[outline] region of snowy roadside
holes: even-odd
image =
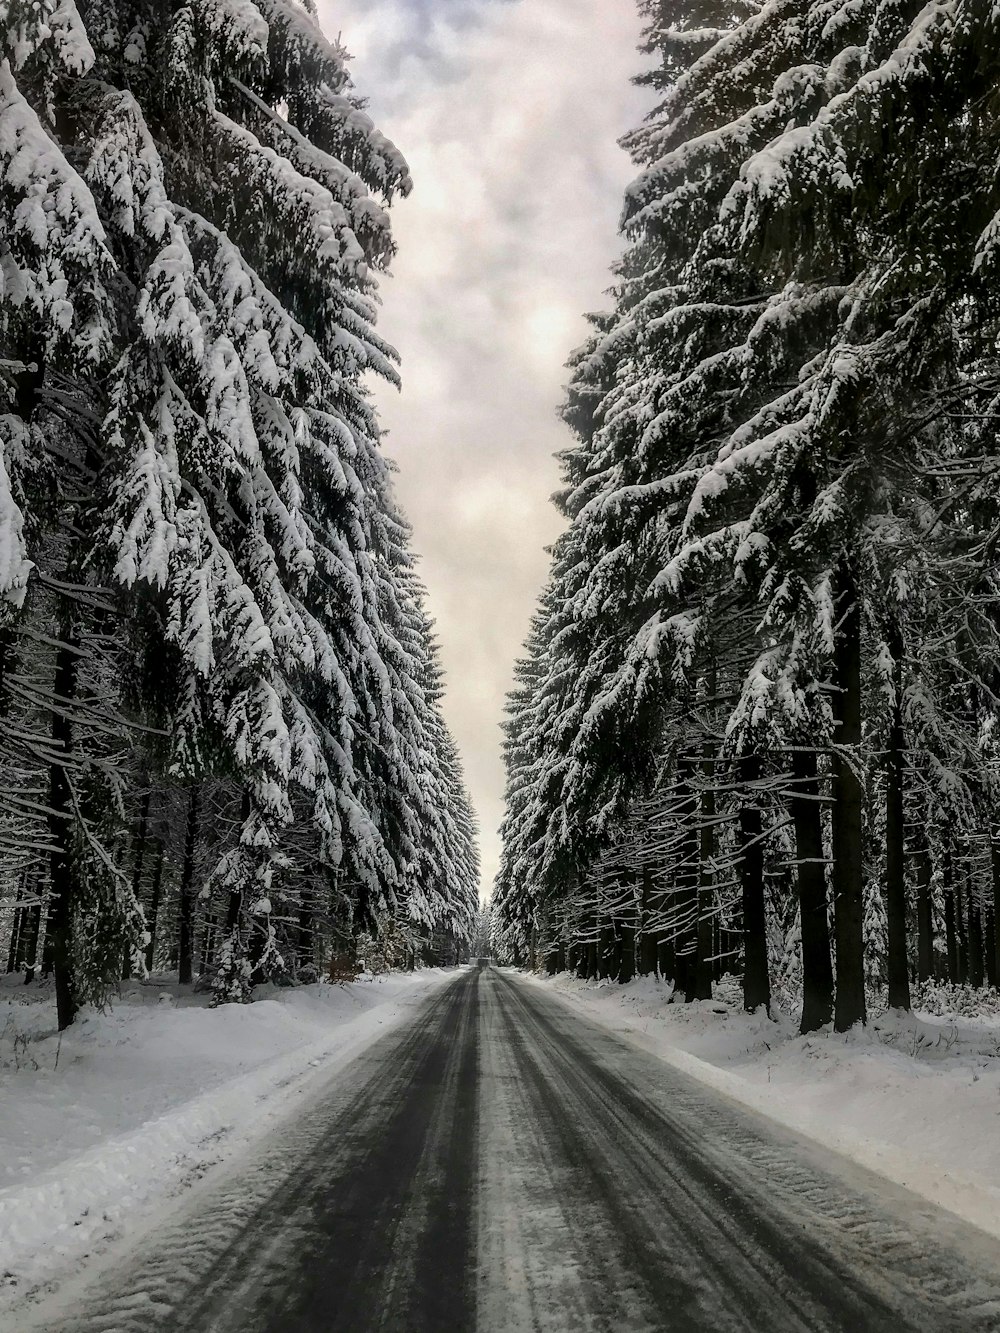
[[[914,1191],[1000,1238],[1000,1018],[889,1014],[873,1019],[866,1031],[799,1037],[794,1022],[783,1016],[775,1023],[720,1001],[670,1005],[670,986],[645,977],[627,985],[582,982],[570,974],[528,978],[596,1022],[715,1089]]]
[[[94,1247],[253,1142],[300,1097],[405,1018],[422,999],[457,975],[454,970],[427,969],[360,980],[348,986],[312,986],[276,991],[251,1005],[207,1009],[207,999],[165,984],[131,984],[108,1014],[86,1012],[58,1042],[51,998],[8,982],[0,988],[0,1310],[32,1287],[73,1268]]]

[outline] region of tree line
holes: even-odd
[[[908,1009],[912,985],[932,979],[995,987],[1000,969],[1000,827],[996,731],[1000,698],[998,253],[1000,222],[995,126],[1000,99],[1000,18],[991,3],[893,0],[641,0],[656,107],[625,143],[638,169],[623,206],[624,257],[616,270],[612,309],[592,319],[591,338],[573,357],[564,415],[576,439],[562,454],[563,485],[555,500],[566,518],[507,707],[504,854],[492,909],[496,947],[510,958],[628,980],[636,971],[666,975],[687,999],[707,998],[722,971],[740,974],[748,1010],[789,999],[800,1005],[802,1031],[865,1022],[871,1000]]]
[[[216,999],[246,1000],[255,982],[316,964],[364,934],[398,940],[402,957],[467,943],[477,915],[477,833],[456,749],[443,719],[439,656],[366,381],[372,374],[397,383],[397,355],[375,330],[379,275],[394,254],[388,206],[412,187],[405,160],[373,123],[349,76],[345,51],[321,32],[312,0],[3,0],[0,10],[0,942],[9,969],[54,975],[60,1028],[88,1001],[101,1003],[125,977],[158,966],[213,976]]]

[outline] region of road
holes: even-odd
[[[538,986],[496,969],[464,972],[339,1075],[253,1157],[214,1183],[204,1182],[167,1223],[102,1270],[39,1306],[39,1327],[50,1333],[353,1333],[638,1331],[790,1333],[794,1330],[922,1330],[1000,1330],[1000,1245],[931,1205],[731,1102],[576,1014]]]

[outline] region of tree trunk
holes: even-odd
[[[225,933],[228,939],[238,928],[243,905],[244,891],[241,884],[231,890],[227,909]],[[537,928],[532,925],[529,941],[528,967],[531,972],[535,972],[537,968]],[[252,806],[249,792],[244,789],[241,800],[240,827],[245,826],[250,817]],[[366,911],[363,892],[359,896],[360,910],[362,914]]]
[[[740,809],[739,820],[740,852],[739,872],[742,900],[742,930],[744,953],[743,992],[745,1011],[752,1012],[763,1006],[770,1017],[770,993],[767,948],[765,903],[763,830],[762,813],[749,791]],[[739,761],[740,782],[749,790],[761,775],[761,761],[758,755],[745,755]]]
[[[141,880],[146,848],[148,824],[152,793],[150,788],[144,793],[140,806],[138,826],[135,842],[132,884],[133,897],[137,903],[141,901]],[[131,952],[126,948],[123,962],[122,977],[126,980],[132,976],[132,963]]]
[[[670,937],[657,942],[657,970],[661,980],[668,980],[676,984],[676,964],[674,942]]]
[[[58,1029],[63,1032],[73,1021],[79,1008],[74,962],[73,917],[74,900],[80,889],[72,848],[73,811],[67,767],[73,748],[73,728],[69,715],[76,695],[78,675],[77,637],[68,615],[63,615],[61,626],[62,646],[56,651],[53,689],[57,708],[52,712],[51,735],[54,753],[63,757],[49,766],[48,825],[52,848],[50,855],[50,904],[47,924],[46,945],[55,979]]]
[[[689,756],[681,755],[678,764],[677,784],[678,792],[677,819],[683,830],[679,851],[680,859],[675,876],[674,943],[674,971],[677,991],[683,992],[687,1001],[693,1001],[696,993],[700,891],[699,886],[699,841],[695,818],[697,811],[697,796],[692,792],[690,780],[694,766]]]
[[[905,743],[902,706],[903,674],[902,666],[903,646],[898,630],[894,627],[890,637],[889,647],[893,660],[894,696],[887,754],[886,879],[888,1006],[892,1009],[910,1010],[910,998],[907,953],[904,822]]]
[[[614,942],[613,931],[608,927],[602,927],[599,933],[598,954],[598,979],[604,980],[616,975],[613,962]]]
[[[931,894],[932,865],[928,848],[925,842],[919,849],[917,872],[917,922],[918,936],[917,973],[918,981],[925,982],[931,979],[934,973],[934,950],[933,917]]]
[[[618,977],[619,983],[626,984],[634,979],[636,967],[635,928],[633,921],[625,921],[620,928],[620,963]]]
[[[704,746],[701,764],[701,776],[705,786],[700,799],[700,829],[697,843],[698,853],[698,876],[696,946],[692,976],[693,990],[688,991],[688,1000],[712,1000],[715,903],[714,869],[716,801],[714,787],[714,752],[710,742]]]
[[[994,828],[991,843],[992,894],[994,930],[993,967],[998,984],[1000,984],[1000,828]]]
[[[153,876],[149,911],[147,920],[149,937],[145,954],[145,964],[147,973],[152,971],[157,929],[157,919],[160,907],[164,861],[164,845],[162,840],[158,840]]]
[[[952,856],[950,847],[946,847],[943,859],[943,889],[948,975],[950,981],[953,985],[959,984],[960,974],[960,957],[956,921],[955,887],[952,876]]]
[[[20,970],[22,963],[22,945],[27,908],[19,905],[15,910],[12,922],[6,970],[6,974],[11,974]],[[23,898],[23,888],[18,888],[16,901],[20,902]]]
[[[179,894],[178,979],[181,984],[188,984],[192,980],[193,930],[194,900],[192,892],[193,886],[196,844],[199,831],[201,791],[200,784],[196,783],[191,789]]]
[[[637,969],[640,976],[650,976],[655,975],[657,968],[657,943],[655,937],[651,934],[642,934],[639,944]]]
[[[980,908],[970,879],[966,887],[968,942],[968,980],[973,987],[981,988],[984,982],[982,921]]]
[[[612,939],[608,969],[609,978],[616,981],[620,981],[623,965],[623,952],[624,948],[622,932],[620,928],[614,928],[612,932]]]
[[[866,1020],[864,973],[863,843],[862,830],[863,788],[850,760],[857,759],[861,738],[861,611],[855,580],[845,561],[838,571],[838,612],[841,618],[835,658],[834,716],[836,720],[835,751],[832,760],[833,794],[832,826],[834,913],[837,967],[834,1023],[836,1031],[843,1032]]]
[[[296,934],[296,949],[297,969],[314,962],[314,938],[313,915],[311,905],[306,902],[301,904],[297,915]]]
[[[967,894],[964,894],[957,874],[953,873],[953,882],[955,914],[955,926],[957,938],[958,960],[957,976],[959,984],[965,985],[969,979],[969,958],[968,935],[966,915],[966,902]]]
[[[996,922],[992,910],[987,909],[986,916],[984,949],[986,980],[989,986],[996,989],[998,982],[998,973],[996,959]]]
[[[41,927],[41,905],[37,904],[30,908],[23,951],[23,965],[25,970],[24,981],[26,985],[33,981],[38,961],[37,957],[38,943]]]
[[[819,1029],[831,1021],[833,1014],[833,983],[822,831],[822,809],[819,799],[819,786],[815,752],[797,750],[793,755],[793,793],[790,804],[796,843],[797,876],[803,968],[803,1008],[799,1030],[804,1034]]]
[[[151,788],[145,792],[141,801],[136,839],[132,882],[133,894],[137,902],[141,900],[141,882],[148,836],[148,828],[152,794]]]

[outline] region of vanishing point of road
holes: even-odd
[[[581,1017],[539,986],[491,967],[464,971],[301,1106],[252,1156],[196,1190],[179,1212],[43,1319],[47,1333],[521,1333],[555,1333],[843,1330],[853,1333],[1000,1329],[1000,1245],[941,1210],[755,1115]]]

